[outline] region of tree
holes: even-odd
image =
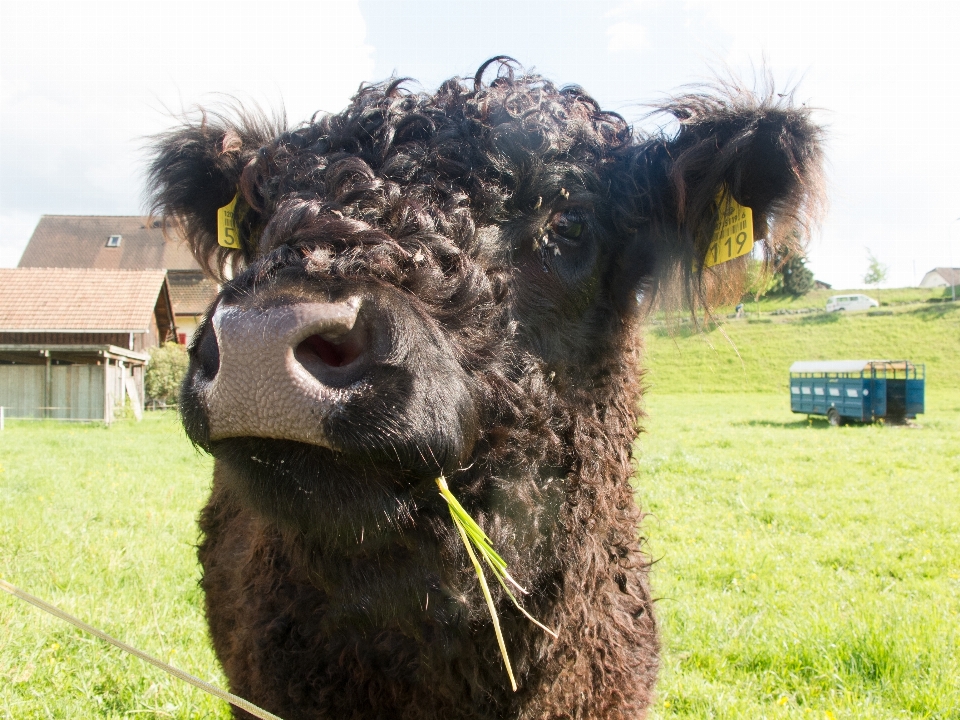
[[[773,272],[758,259],[751,257],[748,261],[745,293],[751,296],[757,297],[767,295],[791,295],[797,297],[804,295],[814,288],[814,274],[805,265],[806,258],[798,252],[783,251],[777,254],[772,263]]]
[[[866,249],[869,262],[868,267],[868,271],[863,278],[865,284],[869,285],[878,286],[886,280],[888,272],[888,267],[880,262],[867,247]]]
[[[798,254],[788,254],[784,259],[779,271],[782,278],[782,287],[781,294],[799,297],[811,291],[814,287],[814,274],[805,265],[805,256]]]
[[[160,346],[153,348],[150,352],[150,358],[144,377],[146,395],[150,398],[167,403],[175,403],[179,393],[179,389],[187,370],[189,360],[185,346],[172,342],[168,342]]]
[[[749,257],[747,261],[745,283],[744,291],[746,296],[753,298],[763,296],[769,293],[775,292],[779,286],[778,281],[780,276],[769,271],[764,262],[754,257]]]

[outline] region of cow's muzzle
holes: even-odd
[[[210,441],[247,436],[291,440],[338,449],[323,431],[324,418],[352,392],[351,387],[361,380],[369,360],[370,339],[367,327],[360,316],[361,298],[353,297],[342,302],[289,304],[261,309],[239,308],[221,304],[211,318],[219,355],[219,368],[202,392],[208,412]]]

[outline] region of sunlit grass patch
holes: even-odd
[[[926,365],[928,391],[935,393],[960,387],[960,302],[907,308],[892,316],[870,316],[865,313],[804,315],[778,317],[771,323],[754,323],[725,320],[721,331],[711,325],[702,332],[689,325],[650,327],[647,333],[645,366],[648,370],[646,381],[659,393],[788,392],[790,366],[795,360],[840,359],[906,359]]]
[[[189,445],[174,413],[148,413],[142,423],[124,421],[107,428],[101,425],[8,420],[0,442],[0,577],[125,641],[223,688],[225,683],[207,638],[195,545],[199,536],[195,519],[210,490],[211,463]],[[0,718],[124,718],[138,715],[165,718],[229,718],[229,709],[224,704],[4,593],[0,600]]]
[[[824,423],[796,422],[784,395],[657,395],[648,397],[648,431],[639,440],[638,498],[650,515],[643,529],[655,558],[653,582],[666,650],[655,718],[822,717],[830,711],[838,718],[960,718],[960,516],[960,393],[933,395],[921,428],[866,426],[831,428]]]
[[[648,515],[642,530],[656,559],[652,577],[664,642],[664,664],[652,718],[960,719],[960,392],[932,391],[918,427],[855,426],[836,428],[789,413],[787,395],[659,395],[656,387],[648,397],[648,431],[639,439],[638,496]],[[0,439],[0,576],[125,640],[204,679],[224,683],[207,639],[195,552],[196,517],[209,492],[211,461],[192,450],[174,416],[148,414],[144,423],[122,422],[110,428],[10,421]],[[0,598],[0,718],[230,717],[227,706],[5,595]]]

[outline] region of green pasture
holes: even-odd
[[[928,398],[928,411],[915,426],[848,426],[837,428],[790,413],[787,394],[648,395],[647,431],[638,439],[638,498],[648,515],[642,529],[655,562],[653,578],[665,646],[664,664],[654,718],[803,718],[838,719],[960,718],[960,391],[934,391]]]
[[[647,426],[638,440],[637,497],[648,515],[641,531],[656,562],[653,576],[664,643],[664,666],[653,718],[960,719],[960,370],[960,310],[949,304],[897,306],[895,315],[854,314],[824,321],[803,315],[776,316],[771,322],[728,321],[723,329],[739,350],[743,364],[716,328],[701,335],[657,325],[647,334]],[[206,638],[195,556],[196,516],[208,492],[211,463],[191,448],[173,414],[148,413],[142,424],[127,419],[111,426],[14,421],[0,435],[0,577],[205,680],[224,683]],[[229,718],[226,705],[0,592],[0,718]],[[789,412],[785,369],[795,359],[903,356],[928,365],[927,412],[912,426],[849,426],[837,428]]]
[[[211,463],[192,449],[173,413],[147,413],[142,424],[127,419],[110,426],[10,420],[0,437],[0,577],[135,646],[221,687],[224,681],[206,637],[195,545],[197,541],[196,516],[209,490]],[[0,718],[229,718],[224,704],[148,665],[0,591]]]
[[[882,308],[918,303],[935,303],[951,298],[950,287],[930,288],[904,287],[906,288],[875,288],[847,290],[839,289],[829,289],[813,290],[803,296],[779,295],[769,295],[755,299],[749,296],[744,301],[745,310],[749,313],[765,313],[783,309],[797,310],[804,309],[812,309],[823,310],[828,298],[836,295],[865,294],[879,302]],[[728,314],[734,312],[734,305],[719,308],[719,314]]]
[[[712,322],[699,331],[691,323],[656,325],[648,329],[645,342],[646,383],[656,394],[697,393],[786,393],[789,385],[788,367],[795,360],[855,359],[906,359],[926,365],[928,387],[935,389],[960,388],[960,302],[955,303],[915,304],[895,308],[889,316],[865,312],[749,317],[738,319],[721,318],[719,325]]]

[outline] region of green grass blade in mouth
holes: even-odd
[[[517,691],[517,686],[501,629],[497,612],[482,568],[474,552],[464,526],[456,516],[452,514],[456,525],[467,552],[472,562],[491,616],[500,650],[513,692]]]
[[[497,612],[481,565],[477,557],[477,552],[481,555],[500,585],[513,603],[523,615],[554,638],[558,637],[557,632],[547,627],[538,621],[524,609],[506,583],[512,584],[521,594],[528,594],[526,590],[509,575],[506,562],[494,549],[489,538],[462,506],[450,490],[444,477],[440,476],[436,480],[441,495],[447,503],[451,516],[473,565],[491,616],[500,649],[513,691],[518,690],[502,633]]]

